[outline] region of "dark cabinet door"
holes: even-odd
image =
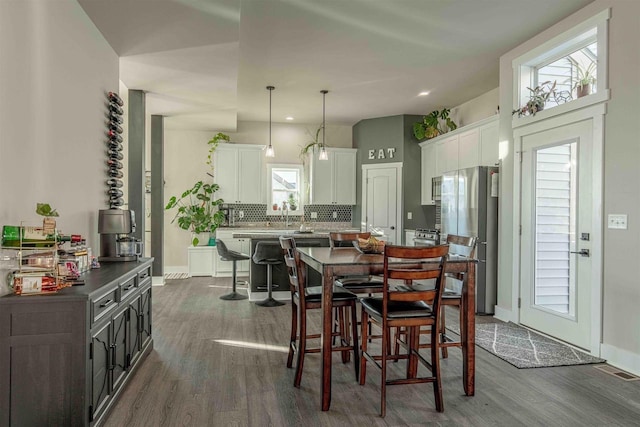
[[[152,308],[151,304],[152,288],[150,285],[148,288],[142,291],[141,296],[141,324],[141,348],[144,348],[151,339],[152,333],[152,314],[151,312]]]
[[[96,418],[102,411],[108,402],[111,394],[111,388],[110,384],[111,380],[111,358],[112,352],[111,347],[112,323],[108,322],[92,334],[90,354],[91,364],[91,379],[92,383],[91,390],[91,399],[92,411],[91,409],[92,420]]]
[[[116,390],[124,379],[128,366],[127,364],[128,360],[127,337],[128,333],[127,316],[127,309],[126,307],[113,316],[112,325],[113,331],[111,347],[112,390]]]
[[[129,354],[128,366],[132,366],[137,360],[140,354],[141,346],[140,337],[141,339],[141,328],[142,324],[141,319],[141,296],[139,295],[129,302],[128,307],[129,324],[128,325],[128,356]]]

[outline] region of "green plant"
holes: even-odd
[[[597,62],[592,61],[586,67],[571,57],[567,57],[567,59],[572,66],[576,69],[576,74],[572,76],[569,80],[572,84],[572,90],[580,87],[594,84],[596,81]]]
[[[315,135],[311,134],[307,129],[307,133],[311,136],[312,140],[302,147],[299,156],[304,167],[306,165],[306,161],[309,153],[314,152],[316,147],[320,147],[321,143],[319,141],[319,135],[323,128],[321,124],[315,132]]]
[[[210,140],[208,142],[209,150],[206,164],[213,168],[213,154],[221,141],[230,142],[230,137],[223,133],[219,132]]]
[[[39,215],[46,217],[58,217],[59,215],[56,209],[53,209],[49,204],[45,203],[37,203],[36,209],[36,213]]]
[[[296,210],[297,208],[298,203],[296,197],[291,193],[288,198],[288,203],[291,210]]]
[[[556,81],[546,81],[532,89],[533,88],[526,87],[530,92],[529,99],[524,106],[520,107],[519,109],[513,110],[512,114],[518,114],[518,118],[526,115],[530,115],[534,116],[537,112],[543,110],[548,99],[553,95],[555,95]]]
[[[172,196],[165,208],[167,210],[178,207],[177,212],[171,222],[177,221],[177,225],[182,229],[190,231],[196,235],[200,233],[209,232],[214,232],[223,223],[225,218],[223,212],[218,208],[224,201],[214,197],[215,192],[219,190],[218,184],[207,184],[202,181],[198,181],[192,188],[183,192],[180,197]],[[194,236],[192,243],[195,247],[199,242],[198,236]]]
[[[456,129],[458,125],[449,117],[450,109],[445,108],[439,111],[435,110],[423,117],[423,121],[414,123],[413,128],[414,135],[418,140],[429,139]]]

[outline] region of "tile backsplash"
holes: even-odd
[[[352,205],[308,205],[304,207],[304,222],[346,222],[351,223],[352,219]],[[278,222],[279,216],[267,216],[266,211],[267,207],[266,204],[229,204],[226,206],[234,208],[234,224],[240,226],[244,223]],[[313,212],[317,213],[317,218],[310,218]],[[240,218],[240,211],[243,211],[243,218]],[[335,211],[337,218],[332,218]],[[299,222],[296,218],[294,216],[294,222]]]

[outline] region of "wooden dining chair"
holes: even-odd
[[[438,314],[440,309],[444,284],[444,275],[449,249],[447,245],[428,247],[408,247],[387,245],[384,252],[383,270],[384,272],[382,297],[369,297],[361,299],[362,311],[362,354],[360,370],[360,384],[364,386],[366,378],[366,362],[370,361],[381,369],[381,417],[386,416],[386,385],[411,384],[429,382],[433,383],[436,409],[441,413],[444,409],[440,371],[439,343],[438,334],[441,318]],[[394,354],[388,351],[392,327],[406,327],[408,338],[408,350],[406,354]],[[369,319],[381,326],[382,336],[381,355],[371,354],[368,349],[366,324]],[[407,378],[387,380],[387,361],[407,359]],[[422,326],[430,326],[432,344],[430,363],[419,352],[419,333]],[[413,281],[435,279],[433,288],[423,290],[414,289]],[[430,377],[417,377],[418,360],[432,372]]]
[[[294,238],[281,236],[280,241],[289,278],[290,284],[292,307],[292,318],[289,351],[287,361],[287,367],[292,368],[294,354],[298,353],[294,381],[294,387],[300,387],[305,353],[320,353],[320,348],[307,348],[307,340],[321,338],[321,334],[307,334],[307,310],[321,309],[322,286],[307,286],[306,269],[297,250]],[[341,351],[343,363],[348,361],[349,352],[353,350],[356,381],[359,377],[359,351],[358,330],[356,322],[356,306],[357,296],[351,292],[336,286],[333,291],[332,310],[337,313],[340,325],[337,332],[331,334],[339,338],[338,346],[332,346],[332,351]],[[351,321],[346,323],[344,315],[345,308],[350,311]],[[347,325],[351,325],[351,334],[349,334]]]
[[[448,358],[448,347],[462,347],[461,340],[455,340],[446,333],[446,319],[445,306],[457,306],[459,313],[459,323],[460,331],[463,326],[462,297],[461,290],[461,286],[454,289],[448,285],[453,285],[451,279],[458,281],[464,281],[464,273],[445,273],[445,287],[443,291],[440,328],[440,345],[442,357]],[[470,258],[475,258],[477,237],[472,237],[449,234],[446,240],[446,244],[449,245],[449,255],[458,255]],[[398,353],[401,345],[406,346],[406,331],[402,329],[398,328],[395,335],[395,352]],[[429,348],[431,342],[420,344],[420,348]],[[421,330],[421,334],[429,334],[430,330]]]
[[[367,276],[357,275],[355,276],[344,276],[335,278],[335,284],[344,288],[356,294],[370,294],[382,292],[382,279],[378,276]],[[329,232],[329,242],[331,248],[346,246],[353,247],[354,243],[361,239],[368,239],[372,236],[370,232]]]

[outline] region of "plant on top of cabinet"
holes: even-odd
[[[546,81],[532,89],[533,88],[526,87],[531,93],[528,100],[525,105],[515,110],[513,110],[512,115],[517,113],[519,118],[526,115],[536,116],[535,115],[538,111],[542,111],[548,99],[553,95],[555,96],[556,90],[555,90],[557,82]]]
[[[206,164],[210,166],[213,170],[213,154],[215,150],[221,141],[228,143],[230,142],[230,137],[223,133],[219,132],[210,140],[208,141],[209,149],[207,160]]]
[[[457,129],[457,124],[449,117],[450,109],[445,108],[439,111],[435,110],[423,117],[423,121],[414,123],[413,127],[414,135],[419,141],[426,139],[430,139],[453,130]]]

